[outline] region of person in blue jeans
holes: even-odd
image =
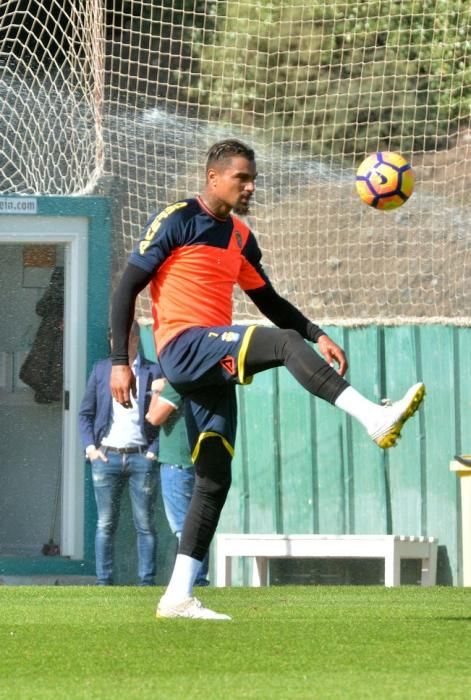
[[[139,337],[139,324],[134,320],[129,339],[129,362],[136,379],[136,395],[131,396],[130,407],[125,408],[113,399],[110,390],[111,359],[99,360],[93,367],[79,411],[79,430],[85,453],[92,466],[92,477],[97,510],[97,521],[95,545],[97,585],[113,585],[113,552],[114,536],[118,525],[121,497],[126,483],[128,484],[133,520],[137,535],[138,571],[139,585],[146,586],[155,585],[156,540],[154,508],[156,491],[157,469],[156,455],[158,443],[158,429],[147,422],[144,417],[150,406],[152,382],[162,374],[158,365],[149,362],[138,353]]]
[[[191,500],[195,483],[195,469],[192,463],[183,408],[183,399],[163,377],[154,381],[152,385],[152,398],[146,418],[152,424],[160,427],[158,458],[160,465],[161,490],[164,507],[169,526],[179,543],[185,519]],[[209,554],[206,554],[196,577],[194,586],[209,586],[208,572],[209,568]]]

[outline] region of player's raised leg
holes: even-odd
[[[300,334],[293,330],[261,327],[257,327],[252,333],[245,357],[245,371],[247,375],[255,374],[271,367],[284,365],[306,390],[343,410],[362,424],[371,438],[379,446],[384,449],[394,446],[399,438],[404,424],[418,409],[425,395],[425,387],[423,383],[413,384],[400,401],[392,402],[388,400],[378,404],[366,398],[356,390],[342,377],[316,352],[305,341]]]
[[[407,420],[414,415],[421,404],[425,394],[425,387],[423,383],[416,383],[408,389],[403,398],[397,401],[384,400],[380,406],[369,401],[351,387],[342,392],[334,404],[359,420],[365,427],[370,437],[380,448],[387,449],[395,445],[400,437],[402,428]]]

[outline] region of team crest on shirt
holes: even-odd
[[[220,360],[221,365],[231,376],[235,375],[237,370],[236,365],[236,361],[234,357],[228,355]]]
[[[234,233],[238,247],[241,249],[242,249],[243,242],[241,233],[237,230],[235,230]]]
[[[231,331],[227,331],[221,334],[221,340],[228,342],[234,342],[240,339],[240,334],[237,332]]]

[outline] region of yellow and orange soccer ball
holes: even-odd
[[[413,193],[415,182],[414,172],[410,164],[399,152],[382,151],[369,155],[359,166],[356,176],[356,189],[362,201],[372,207],[382,210],[392,210],[403,205]]]

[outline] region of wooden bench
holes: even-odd
[[[436,581],[437,553],[438,539],[431,537],[415,537],[391,535],[296,535],[270,534],[217,534],[216,539],[216,586],[230,586],[232,582],[232,557],[253,557],[252,586],[263,586],[268,584],[268,560],[275,558],[343,558],[347,559],[366,558],[383,558],[385,562],[384,584],[389,587],[400,585],[401,559],[418,559],[422,561],[421,574],[421,586],[433,586]]]

